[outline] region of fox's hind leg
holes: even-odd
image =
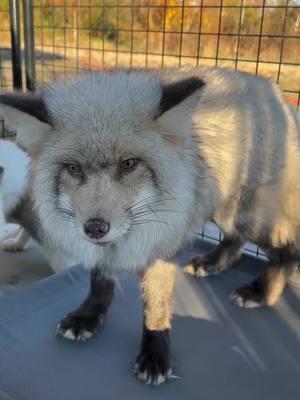
[[[114,281],[103,276],[102,272],[96,268],[91,271],[91,285],[89,295],[79,307],[74,311],[68,314],[57,326],[57,334],[71,340],[84,341],[95,335],[97,329],[102,323],[105,315],[110,305],[113,298],[114,288]]]
[[[232,293],[230,297],[233,303],[241,307],[250,308],[256,307],[264,305],[271,306],[275,304],[284,290],[287,283],[288,279],[297,267],[299,262],[289,251],[288,249],[273,249],[267,252],[269,258],[269,262],[263,274],[249,284],[242,286]]]
[[[211,251],[203,256],[197,256],[187,263],[183,270],[187,273],[193,275],[197,277],[204,277],[210,275],[218,274],[233,266],[240,258],[242,254],[243,247],[245,242],[241,238],[237,237],[233,237],[225,236],[223,240]]]

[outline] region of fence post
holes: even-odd
[[[24,38],[25,60],[26,84],[27,89],[32,91],[35,90],[35,53],[34,40],[33,17],[33,4],[32,0],[23,0],[23,7],[24,29]]]
[[[22,77],[21,54],[21,49],[20,26],[20,17],[19,0],[9,0],[10,22],[11,41],[12,61],[13,81],[13,85],[14,89],[22,89]]]

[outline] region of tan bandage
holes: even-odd
[[[141,288],[143,293],[144,303],[144,322],[147,329],[161,331],[159,330],[171,329],[171,321],[173,297],[174,286],[175,282],[176,268],[174,264],[160,260],[158,260],[142,274],[141,281]]]

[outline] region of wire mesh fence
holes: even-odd
[[[60,75],[64,75],[80,70],[135,66],[152,67],[212,65],[231,67],[270,77],[276,80],[286,93],[288,101],[299,107],[300,93],[300,4],[297,0],[109,0],[36,0],[34,4],[34,28],[35,46],[38,57],[36,65],[38,82],[44,83]]]
[[[284,92],[287,101],[299,109],[300,103],[300,0],[23,0],[20,22],[22,32],[25,25],[21,57],[25,58],[21,88],[42,85],[54,79],[84,70],[96,70],[117,67],[149,67],[194,66],[208,65],[233,68],[272,78],[276,81]],[[13,88],[11,40],[10,29],[14,35],[10,21],[10,13],[15,0],[0,0],[0,88],[6,90]],[[220,234],[213,226],[202,232],[202,236],[214,240],[220,240]],[[251,247],[250,250],[257,254],[259,249]]]
[[[0,2],[0,90],[8,90],[12,89],[13,85],[12,64],[11,39],[10,26],[10,22],[9,5],[7,1],[3,1],[5,2]]]
[[[32,9],[33,18],[34,62],[37,84],[39,85],[80,70],[135,66],[152,67],[212,65],[230,67],[273,78],[285,92],[288,101],[298,107],[300,102],[300,0],[23,0],[23,4]],[[13,0],[0,0],[0,41],[1,45],[0,56],[3,60],[0,75],[2,88],[10,87],[12,80],[9,62],[10,53],[9,14],[10,3],[20,3]],[[22,31],[25,18],[21,18]]]

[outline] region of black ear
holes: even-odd
[[[50,118],[47,111],[46,107],[41,95],[29,93],[25,94],[21,93],[13,93],[9,94],[0,94],[0,103],[6,105],[23,112],[32,116],[36,118],[42,122],[50,123]]]
[[[165,112],[174,107],[191,95],[196,91],[202,88],[206,84],[199,78],[195,77],[191,77],[186,79],[172,83],[163,86],[162,95],[159,106],[158,116],[156,114],[156,118],[163,114]]]
[[[53,127],[51,125],[50,118],[41,95],[29,93],[28,94],[16,93],[4,94],[0,95],[0,118],[4,120],[5,124],[17,134],[16,142],[31,155],[37,153],[51,132]]]

